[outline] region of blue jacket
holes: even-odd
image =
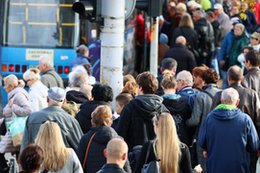
[[[221,49],[219,54],[218,57],[218,61],[225,60],[225,57],[229,54],[232,44],[232,43],[234,39],[234,35],[233,31],[229,31],[231,32],[228,32],[224,38],[224,39],[221,45]]]
[[[206,119],[200,133],[199,140],[199,144],[202,148],[206,150],[208,154],[207,159],[207,172],[210,173],[249,173],[249,152],[255,152],[259,147],[259,141],[257,133],[252,121],[250,117],[246,114],[242,112],[237,108],[229,110],[225,109],[219,109],[217,108],[211,112]]]

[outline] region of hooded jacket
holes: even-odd
[[[77,153],[77,155],[82,165],[83,165],[84,157],[86,153],[86,149],[90,140],[90,139],[95,132],[95,135],[92,140],[89,148],[86,162],[86,166],[84,170],[83,171],[87,173],[95,173],[102,168],[102,166],[106,163],[106,159],[104,156],[104,149],[105,149],[108,142],[113,138],[118,136],[116,132],[111,127],[105,126],[100,126],[92,128],[91,128],[89,132],[82,137],[78,146]]]
[[[259,141],[256,130],[252,121],[248,115],[241,112],[239,108],[231,109],[220,109],[219,106],[207,116],[200,134],[199,141],[199,145],[207,151],[207,172],[214,173],[227,173],[231,172],[242,173],[249,173],[249,160],[248,153],[257,151],[259,147]]]
[[[161,113],[162,112],[169,112],[166,107],[162,104],[163,99],[160,97],[156,95],[152,94],[147,94],[143,95],[140,95],[136,97],[127,104],[124,108],[121,114],[119,122],[117,129],[118,134],[123,137],[126,142],[128,145],[130,152],[134,146],[139,145],[143,145],[146,141],[154,139],[155,137],[154,129],[153,124],[153,119],[156,115]]]

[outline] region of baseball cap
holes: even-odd
[[[221,4],[220,3],[216,3],[213,8],[216,9],[222,9],[223,8]]]
[[[260,40],[260,34],[258,32],[254,32],[251,36],[251,38],[256,38],[254,39]]]
[[[66,91],[64,89],[57,87],[53,87],[49,89],[48,92],[48,98],[55,101],[59,102],[63,102],[65,98],[66,94]]]

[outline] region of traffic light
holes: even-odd
[[[145,11],[148,15],[148,16],[152,17],[156,17],[161,15],[162,11],[162,4],[161,0],[136,0],[136,8],[140,10]]]
[[[72,7],[73,11],[80,14],[80,19],[84,19],[88,20],[92,22],[94,21],[98,21],[100,19],[101,11],[101,0],[80,0],[79,2],[75,2]]]

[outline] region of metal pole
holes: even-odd
[[[152,17],[151,28],[151,39],[150,56],[150,72],[155,76],[157,76],[158,66],[158,28],[159,26],[158,17],[154,17],[153,19]]]
[[[114,99],[121,91],[123,86],[123,60],[124,40],[125,18],[125,0],[102,0],[102,5],[101,14],[104,21],[103,25],[101,28],[101,36],[100,34],[101,42],[101,58],[100,75],[100,79],[101,83],[106,84],[112,87],[114,95]],[[113,101],[113,107],[115,107],[115,101]]]

